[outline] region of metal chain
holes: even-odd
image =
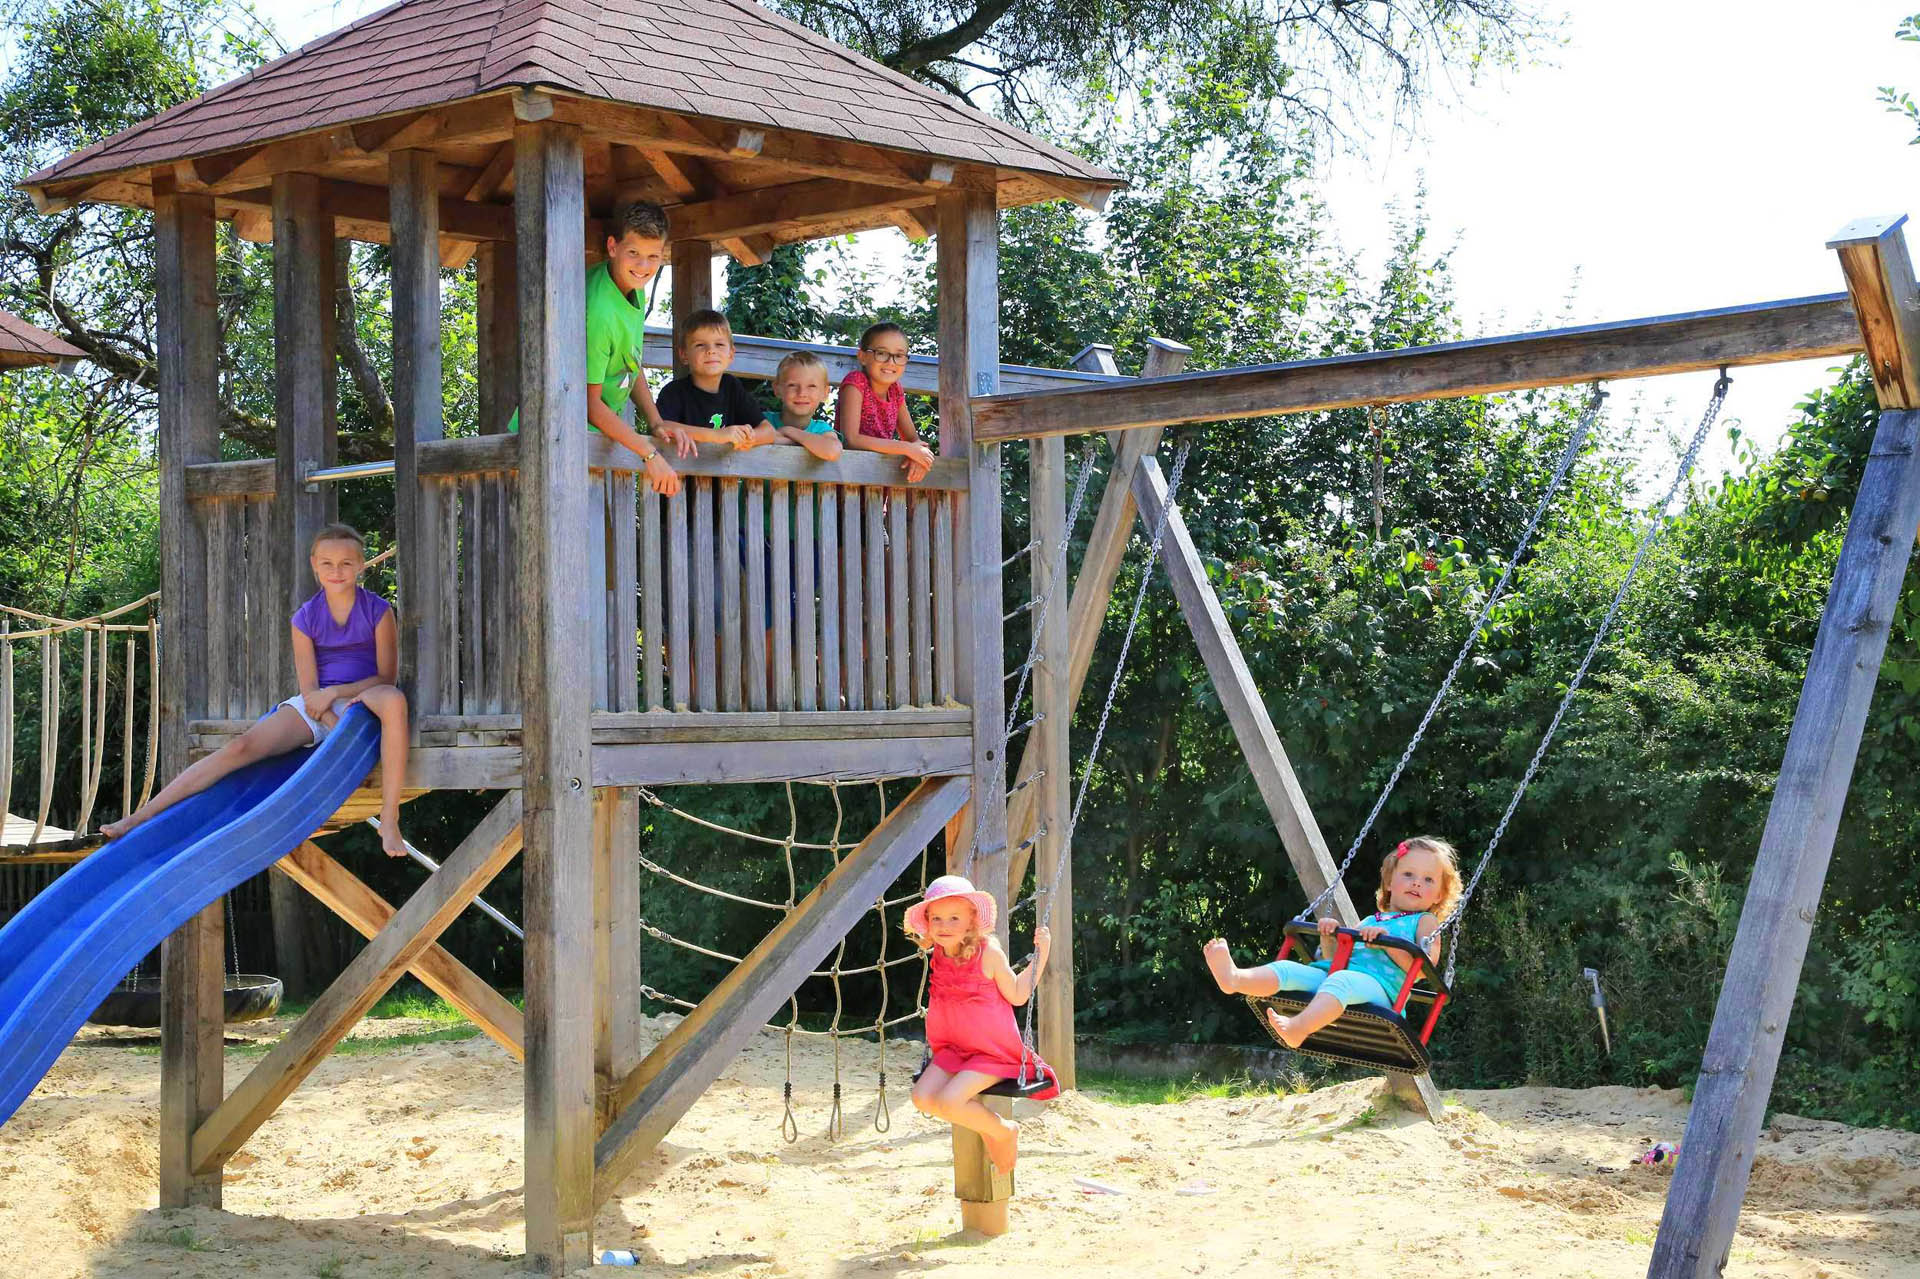
[[[1505,810],[1462,893],[1446,926],[1453,931],[1447,949],[1446,982],[1452,985],[1466,906],[1472,897],[1578,691],[1613,624],[1638,573],[1664,527],[1671,503],[1690,475],[1707,436],[1722,408],[1731,382],[1723,367],[1709,402],[1683,456],[1672,483],[1651,516],[1632,561]]]
[[[1507,561],[1493,590],[1486,597],[1451,665],[1389,777],[1326,888],[1300,912],[1299,918],[1310,918],[1335,894],[1425,735],[1469,655],[1475,649],[1491,612],[1505,595],[1519,563],[1554,498],[1578,456],[1608,394],[1596,383],[1539,501]]]
[[[1065,534],[1057,549],[1055,570],[1050,576],[1047,590],[1038,601],[1031,633],[1028,654],[1020,669],[1020,677],[1013,696],[1008,702],[1007,737],[1012,735],[1019,705],[1025,693],[1038,654],[1048,610],[1057,586],[1066,576],[1070,543],[1088,489],[1096,452],[1095,439],[1090,435],[1083,443],[1081,464],[1065,523]],[[1035,602],[1030,599],[1027,606],[1035,606]]]

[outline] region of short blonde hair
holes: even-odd
[[[310,541],[309,548],[310,557],[321,543],[332,541],[350,541],[356,546],[363,558],[366,554],[365,538],[354,528],[344,523],[335,522],[324,526],[317,530]]]
[[[794,351],[783,357],[776,368],[774,378],[776,383],[790,371],[798,369],[816,372],[831,385],[831,378],[826,364],[818,355],[807,351]]]
[[[1390,886],[1393,873],[1402,857],[1409,852],[1423,852],[1431,854],[1440,862],[1442,869],[1439,894],[1428,912],[1444,923],[1454,910],[1462,889],[1462,878],[1459,870],[1457,849],[1449,842],[1436,836],[1420,835],[1404,840],[1385,856],[1381,865],[1380,882],[1376,897],[1377,908],[1383,911],[1391,908]]]

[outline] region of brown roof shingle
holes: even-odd
[[[590,96],[754,125],[778,127],[953,160],[990,159],[1003,166],[1102,184],[1119,179],[1065,151],[871,61],[747,0],[403,0],[196,98],[66,158],[26,180],[32,185],[159,165],[350,123],[399,110],[431,107],[511,87],[545,86]],[[789,69],[804,73],[793,99],[764,92],[771,78]]]
[[[0,368],[54,364],[65,360],[85,358],[86,352],[8,312],[0,311]]]

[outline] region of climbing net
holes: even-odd
[[[928,851],[921,850],[915,887],[896,896],[878,898],[873,905],[879,940],[871,962],[848,964],[848,937],[842,936],[827,966],[810,972],[809,979],[831,983],[830,1009],[823,1025],[804,1024],[799,990],[789,997],[786,1017],[767,1026],[785,1038],[782,1134],[790,1144],[801,1136],[794,1106],[793,1047],[796,1037],[827,1038],[833,1047],[833,1086],[826,1135],[836,1141],[846,1132],[845,1059],[847,1040],[872,1038],[877,1043],[877,1085],[871,1119],[875,1131],[886,1133],[891,1126],[888,1080],[889,1031],[926,1016],[927,965],[923,953],[896,937],[901,910],[921,897],[928,879]],[[643,850],[637,854],[641,870],[663,884],[786,918],[809,889],[797,860],[825,853],[829,874],[866,834],[849,838],[849,793],[871,789],[878,805],[877,827],[890,810],[884,781],[847,783],[836,779],[818,783],[785,783],[786,835],[768,835],[704,817],[673,804],[648,788],[639,788],[643,800],[665,818],[751,843],[781,849],[787,891],[779,901],[723,888],[666,865]],[[800,810],[795,787],[814,786],[829,794],[833,813],[826,842],[800,840]],[[728,965],[738,965],[744,957],[678,934],[643,914],[637,922],[644,935],[666,946]],[[877,1005],[870,1018],[850,1023],[846,979],[872,978],[878,985]],[[645,999],[688,1012],[698,1003],[642,981],[639,989]],[[896,990],[913,992],[911,1006],[895,1013]],[[888,953],[897,941],[902,953]]]

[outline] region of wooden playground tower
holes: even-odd
[[[1154,455],[1166,426],[1868,351],[1886,411],[1846,541],[1738,938],[1652,1274],[1713,1274],[1723,1265],[1886,627],[1920,514],[1917,292],[1898,221],[1852,228],[1837,241],[1851,293],[1402,351],[1172,377],[1184,350],[1157,346],[1143,380],[1122,379],[1094,350],[1089,373],[1021,371],[1028,389],[1003,394],[997,327],[997,209],[1064,196],[1097,206],[1120,180],[741,1],[408,0],[35,175],[27,185],[43,208],[105,200],[154,210],[158,270],[162,773],[236,732],[292,684],[285,616],[309,592],[303,546],[335,509],[334,237],[392,246],[396,528],[403,679],[414,703],[416,786],[502,791],[496,807],[411,899],[395,910],[310,842],[282,867],[371,940],[288,1036],[228,1094],[222,1076],[219,905],[167,941],[160,1168],[162,1205],[219,1204],[223,1164],[402,973],[412,970],[524,1062],[527,1264],[556,1275],[587,1261],[593,1215],[862,912],[935,835],[1002,902],[1033,853],[1044,881],[1066,855],[1068,726],[1135,518],[1158,525],[1168,498]],[[716,251],[753,263],[774,244],[886,225],[937,238],[941,460],[922,485],[904,488],[892,459],[849,453],[831,468],[779,448],[686,461],[684,493],[665,502],[634,481],[638,459],[581,429],[583,278],[614,202],[637,196],[670,205],[675,319],[710,304]],[[643,1057],[639,1034],[637,786],[912,776],[924,780],[666,1039]],[[1007,799],[999,443],[1032,439],[1033,538],[1044,548],[1066,539],[1064,435],[1108,431],[1116,454],[1069,607],[1052,609],[1039,639],[1035,731],[1016,775],[1041,781]],[[1334,864],[1176,512],[1165,520],[1167,573],[1305,892],[1326,888]],[[220,461],[215,226],[274,244],[277,451],[271,460]],[[525,1015],[434,944],[438,933],[517,852],[525,857]],[[449,439],[442,416],[439,268],[477,262],[481,434]],[[1042,997],[1043,1054],[1072,1082],[1072,935],[1066,925]],[[774,64],[810,67],[821,96],[772,95],[738,83]],[[1051,554],[1032,555],[1035,597],[1068,593]],[[767,568],[731,548],[765,538],[777,549]],[[1329,904],[1350,924],[1357,915],[1343,890]]]

